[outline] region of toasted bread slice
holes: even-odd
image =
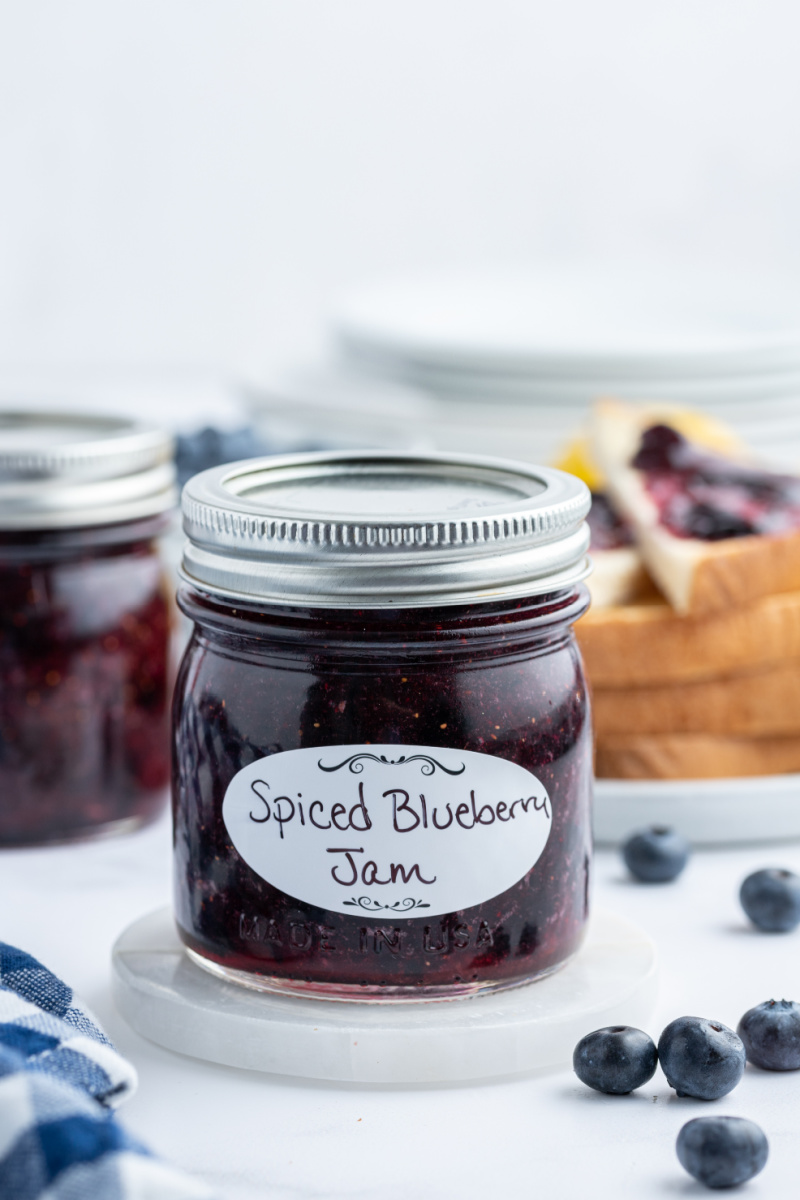
[[[596,773],[599,778],[634,779],[701,779],[747,777],[800,772],[800,737],[769,737],[752,739],[691,733],[620,736],[601,739],[596,747]]]
[[[630,603],[653,590],[653,585],[647,573],[639,551],[634,544],[600,548],[595,540],[593,523],[594,508],[588,522],[593,535],[591,548],[592,572],[587,581],[594,608],[602,608]],[[582,432],[573,437],[555,461],[557,468],[575,475],[586,483],[593,495],[593,505],[604,490],[605,482],[592,458],[588,435]]]
[[[611,608],[616,611],[619,606],[626,606],[655,591],[641,557],[636,547],[625,547],[591,552],[592,572],[587,581],[592,600],[592,609],[602,611]]]
[[[800,591],[769,595],[749,605],[706,617],[681,617],[656,592],[634,604],[603,608],[591,608],[575,629],[590,681],[597,689],[693,682],[757,671],[800,657]]]
[[[659,520],[659,511],[644,486],[642,473],[630,465],[638,450],[643,432],[654,424],[668,424],[701,446],[743,464],[754,465],[741,442],[724,428],[693,413],[663,405],[636,405],[607,399],[596,404],[592,422],[592,453],[606,480],[606,486],[614,504],[633,528],[643,559],[660,589],[678,612],[700,616],[744,604],[771,593],[800,590],[800,528],[776,535],[753,535],[710,541],[673,535]]]
[[[594,690],[595,728],[599,739],[611,734],[704,733],[750,736],[787,735],[800,732],[800,661],[792,660],[767,670],[723,679],[679,684]]]

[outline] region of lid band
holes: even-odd
[[[163,513],[173,507],[177,500],[172,437],[162,429],[124,418],[66,412],[0,411],[0,530],[41,530],[97,526],[132,521]]]
[[[304,606],[375,607],[470,603],[540,593],[568,586],[587,576],[589,532],[584,520],[590,505],[589,489],[578,479],[557,470],[477,456],[375,452],[295,455],[246,461],[202,472],[187,483],[183,495],[184,528],[188,538],[183,561],[183,579],[202,590],[235,598]]]

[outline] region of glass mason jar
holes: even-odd
[[[374,1001],[444,999],[525,983],[558,969],[578,950],[587,922],[590,860],[591,727],[586,685],[571,625],[586,607],[587,488],[559,471],[475,457],[367,452],[257,460],[202,472],[184,488],[185,554],[179,604],[195,624],[174,693],[173,785],[176,917],[180,935],[196,963],[229,980],[293,994]]]
[[[169,776],[169,722],[168,663],[170,604],[157,543],[175,499],[170,438],[161,431],[125,420],[86,415],[0,412],[0,845],[40,843],[135,827],[155,816],[164,804]]]

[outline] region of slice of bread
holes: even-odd
[[[723,427],[703,420],[698,415],[664,405],[638,405],[607,399],[596,404],[591,425],[592,453],[606,480],[606,487],[616,507],[632,526],[646,566],[670,603],[680,613],[702,615],[745,604],[769,593],[800,590],[800,528],[784,534],[748,536],[715,541],[676,536],[660,523],[658,510],[645,489],[642,473],[629,465],[640,445],[643,432],[654,424],[668,424],[703,446],[741,462],[752,462],[741,443]]]
[[[800,591],[769,595],[745,607],[737,607],[709,617],[681,617],[656,593],[634,604],[608,608],[594,607],[577,624],[576,633],[591,684],[597,689],[691,682],[762,670],[800,656]]]
[[[598,608],[626,604],[653,590],[653,585],[647,573],[638,549],[632,544],[606,549],[599,549],[594,538],[591,548],[592,572],[587,581],[593,607]],[[604,491],[605,481],[592,459],[588,434],[581,432],[573,437],[555,461],[555,466],[582,479],[595,497]]]
[[[613,734],[709,733],[752,737],[800,733],[800,661],[794,659],[763,671],[727,678],[679,684],[594,690],[594,718],[598,740]]]
[[[686,734],[622,735],[600,739],[596,749],[596,773],[599,778],[634,779],[698,779],[748,777],[800,772],[800,737],[768,737],[754,739],[687,733]]]
[[[654,590],[638,550],[627,546],[609,550],[591,551],[592,572],[586,582],[591,595],[593,611],[601,611],[629,604]]]

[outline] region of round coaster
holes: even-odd
[[[177,937],[170,908],[163,908],[136,921],[118,938],[112,953],[114,999],[120,1012],[138,1033],[171,1050],[225,1065],[322,1080],[367,1083],[423,1083],[452,1082],[514,1074],[570,1061],[576,1042],[589,1031],[608,1024],[646,1025],[656,999],[656,956],[654,944],[638,927],[610,912],[595,913],[584,948],[564,969],[541,981],[507,991],[454,1001],[388,1005],[311,1000],[255,991],[221,981],[190,961]]]

